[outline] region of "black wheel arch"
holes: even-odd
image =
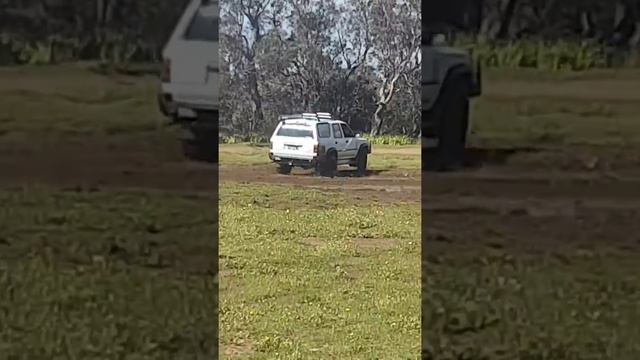
[[[473,77],[472,70],[463,64],[459,64],[449,69],[446,74],[439,91],[438,96],[439,96],[445,86],[451,81],[457,77],[462,78],[469,86],[468,90],[470,91],[472,87],[472,82],[473,84],[472,77]],[[471,93],[469,91],[468,97],[471,97]]]
[[[439,119],[442,105],[446,100],[442,94],[445,90],[445,88],[449,87],[452,81],[457,78],[460,78],[469,85],[468,91],[470,92],[472,74],[470,69],[462,63],[449,69],[438,91],[436,99],[431,108],[422,112],[423,116],[422,120],[423,134],[429,134],[433,132],[435,136],[440,130],[441,125]],[[470,93],[466,96],[470,99]]]

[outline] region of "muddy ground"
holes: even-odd
[[[539,153],[530,149],[522,153],[516,151],[470,152],[470,167],[461,171],[452,173],[425,172],[423,178],[417,170],[396,170],[373,172],[363,178],[355,177],[347,170],[334,179],[318,178],[306,171],[296,171],[290,176],[278,175],[272,166],[220,166],[219,180],[251,183],[288,184],[300,187],[346,192],[359,198],[394,202],[399,201],[418,202],[422,191],[427,252],[435,252],[455,246],[499,241],[519,249],[555,249],[567,245],[586,245],[607,242],[626,249],[640,247],[640,172],[635,153],[630,151],[622,153],[596,149],[547,150]],[[39,140],[36,145],[25,139],[6,139],[0,142],[0,181],[3,187],[14,187],[30,183],[66,189],[102,190],[127,188],[212,192],[216,190],[216,168],[212,165],[189,162],[183,159],[175,142],[163,141],[134,142],[116,138],[84,138]]]
[[[45,185],[59,188],[114,189],[140,189],[190,191],[213,191],[217,189],[215,165],[185,161],[181,155],[177,140],[151,141],[144,143],[127,141],[122,139],[85,138],[65,141],[47,140],[41,141],[35,146],[30,142],[19,139],[0,141],[0,181],[3,186],[20,186],[26,184]],[[420,198],[420,172],[415,170],[371,171],[368,177],[358,178],[348,168],[333,179],[318,178],[308,171],[296,171],[288,176],[276,174],[274,166],[269,165],[257,166],[220,166],[219,171],[219,181],[226,181],[273,184],[288,184],[308,188],[354,193],[357,197],[396,201],[400,200],[418,202]]]
[[[636,160],[637,152],[630,150],[615,150],[604,148],[566,148],[541,150],[530,149],[521,153],[516,151],[492,156],[474,154],[469,157],[484,158],[482,163],[460,172],[445,174],[425,173],[423,180],[423,218],[426,241],[425,253],[436,254],[454,249],[476,251],[479,246],[495,246],[517,252],[525,251],[529,256],[538,253],[558,252],[566,249],[607,247],[624,251],[640,249],[640,167]]]

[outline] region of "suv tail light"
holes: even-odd
[[[313,152],[316,154],[318,154],[318,148],[319,148],[318,144],[314,144],[314,148]]]
[[[161,72],[161,81],[165,83],[167,83],[171,81],[171,60],[169,59],[164,59]]]

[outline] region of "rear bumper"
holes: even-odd
[[[178,109],[182,108],[192,110],[196,112],[201,111],[218,111],[218,101],[217,90],[210,86],[199,88],[181,84],[162,83],[157,96],[158,105],[161,112],[164,116],[174,117],[178,115]]]
[[[307,159],[294,158],[283,156],[277,153],[269,152],[269,159],[273,162],[279,164],[287,164],[291,166],[306,168],[311,168],[315,167],[318,161],[316,157],[311,158]]]
[[[209,111],[199,110],[196,114],[196,118],[178,119],[177,122],[178,124],[191,129],[198,131],[213,131],[217,132],[219,128],[219,119],[217,111]]]

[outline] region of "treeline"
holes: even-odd
[[[638,54],[640,50],[640,0],[632,0],[449,0],[424,2],[423,26],[434,31],[453,30],[459,35],[454,43],[471,47],[480,55],[486,66],[509,67],[534,67],[546,69],[567,69],[580,70],[596,67],[605,67],[629,65],[635,66],[640,65]]]
[[[225,1],[221,14],[221,49],[223,94],[221,100],[222,128],[225,135],[271,134],[279,114],[313,111],[327,111],[348,122],[354,129],[375,135],[388,134],[400,134],[415,137],[420,135],[420,71],[421,67],[420,44],[420,0],[400,0],[390,1],[368,0],[338,1],[304,0],[245,0],[236,2]]]
[[[424,2],[424,24],[428,27],[436,27],[446,24],[474,34],[479,38],[491,41],[520,39],[526,37],[538,37],[548,40],[574,38],[579,39],[592,39],[604,42],[617,42],[638,45],[640,33],[640,0],[488,0],[432,0]]]
[[[159,61],[163,46],[188,0],[0,0],[0,65],[21,64],[48,64],[67,61],[88,60],[100,60],[106,62],[125,63],[135,61]]]
[[[266,135],[271,131],[278,114],[302,111],[329,111],[350,122],[357,130],[375,134],[399,134],[414,137],[420,135],[420,64],[419,47],[421,27],[436,31],[452,31],[454,44],[469,47],[485,66],[583,70],[590,68],[629,64],[640,44],[640,0],[430,0],[361,0],[339,1],[317,0],[221,0],[221,63],[223,91],[221,95],[222,128],[226,135]],[[91,60],[120,64],[160,61],[161,50],[188,0],[0,0],[0,64],[48,64],[68,61]]]

